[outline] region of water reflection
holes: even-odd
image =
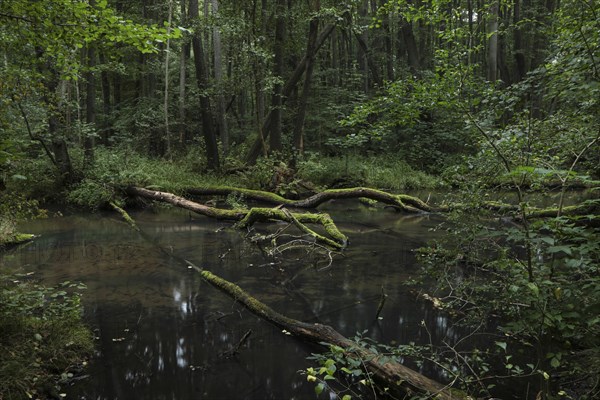
[[[314,390],[297,371],[311,365],[305,358],[317,348],[293,339],[248,312],[230,298],[203,282],[195,271],[179,260],[184,259],[206,268],[239,285],[269,305],[293,318],[327,323],[349,337],[368,329],[370,337],[388,343],[429,343],[430,339],[456,341],[461,333],[450,330],[448,320],[430,309],[427,304],[417,303],[400,283],[415,273],[413,249],[422,244],[437,221],[428,217],[403,217],[395,213],[370,210],[356,204],[349,207],[333,205],[327,208],[350,238],[351,244],[344,256],[335,258],[330,268],[323,270],[302,263],[275,264],[230,225],[202,218],[191,220],[188,213],[171,211],[157,213],[141,212],[134,215],[140,226],[174,256],[169,257],[113,217],[69,217],[30,222],[23,230],[42,235],[35,242],[2,259],[2,263],[13,268],[21,267],[49,283],[71,280],[83,281],[88,287],[84,299],[86,317],[95,328],[98,353],[90,365],[91,378],[79,382],[68,390],[69,397],[80,399],[283,399],[314,398]],[[374,321],[382,287],[389,296],[380,321]],[[227,356],[250,328],[253,332],[237,356]],[[436,375],[430,366],[424,365],[423,372]],[[429,332],[421,328],[422,320],[426,322]]]

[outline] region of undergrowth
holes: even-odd
[[[83,289],[83,286],[66,282],[55,288],[48,288],[32,282],[27,282],[25,277],[0,275],[0,399],[55,398],[59,395],[61,384],[68,382],[85,363],[84,359],[93,349],[93,340],[91,332],[81,320],[81,311],[80,296],[74,289]]]
[[[443,183],[439,178],[420,171],[416,171],[404,161],[391,155],[375,156],[370,157],[356,154],[340,157],[324,157],[316,154],[299,163],[298,175],[303,179],[325,187],[350,185],[348,186],[365,186],[397,192],[412,189],[430,189],[442,187]]]

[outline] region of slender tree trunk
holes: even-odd
[[[96,78],[95,74],[96,60],[96,52],[94,42],[87,45],[87,63],[88,70],[86,76],[86,122],[89,128],[93,129],[95,132],[96,112]],[[84,166],[89,167],[94,163],[94,150],[95,142],[94,135],[90,135],[91,132],[86,131],[84,139]],[[96,0],[90,0],[89,5],[93,8],[96,4]]]
[[[111,125],[112,113],[111,86],[108,72],[104,68],[101,72],[101,84],[103,104],[103,118],[101,138],[104,145],[109,145],[109,140],[112,135]],[[106,62],[106,58],[103,52],[99,52],[99,62],[104,65]]]
[[[356,38],[362,53],[366,59],[368,68],[370,71],[374,82],[378,88],[383,87],[383,82],[380,75],[379,70],[365,41],[362,35],[355,34]],[[369,89],[367,86],[365,89]]]
[[[384,34],[384,39],[386,70],[386,78],[389,82],[393,82],[395,77],[394,69],[393,56],[392,35],[390,23],[390,16],[387,12],[383,17],[382,27]],[[387,0],[381,0],[381,6],[384,6],[387,2]]]
[[[95,129],[96,115],[96,81],[95,77],[96,55],[95,49],[93,44],[91,43],[87,49],[87,63],[88,71],[86,74],[86,124],[88,125],[88,129]],[[84,166],[89,167],[93,164],[94,158],[94,147],[95,143],[94,136],[92,135],[86,130],[84,138]]]
[[[355,36],[359,45],[357,53],[357,63],[363,77],[363,89],[364,93],[369,93],[370,89],[368,58],[368,42],[369,38],[367,29],[364,29],[361,33],[355,32]],[[358,8],[359,25],[365,24],[368,17],[368,0],[362,0]]]
[[[286,21],[285,14],[286,0],[276,0],[276,22],[275,31],[274,54],[274,61],[273,74],[276,78],[283,79],[284,65],[284,57],[285,37],[286,31],[285,27]],[[271,103],[272,115],[272,123],[270,129],[270,152],[282,151],[282,111],[283,103],[282,84],[278,83],[274,85]]]
[[[526,71],[525,58],[523,42],[523,36],[522,31],[520,26],[521,16],[521,0],[513,0],[513,11],[514,13],[513,18],[514,34],[513,32],[514,46],[514,53],[516,70],[515,73],[515,81],[519,82],[525,77]]]
[[[186,66],[189,55],[190,48],[189,43],[185,42],[182,46],[180,57],[179,84],[179,130],[179,141],[181,145],[184,143],[186,136],[186,103],[185,99],[186,93],[186,80],[187,76],[186,71]],[[186,26],[186,2],[183,0],[181,2],[181,22],[182,26]]]
[[[163,108],[165,128],[166,144],[167,145],[166,154],[171,160],[172,154],[172,150],[170,126],[169,117],[169,72],[170,50],[170,39],[167,39],[165,56],[164,89]],[[172,0],[168,0],[168,20],[167,33],[170,34],[171,30],[173,8],[173,4]]]
[[[302,95],[299,102],[298,112],[294,129],[294,145],[295,149],[294,154],[299,155],[303,153],[304,149],[304,137],[303,133],[304,129],[304,123],[305,119],[313,72],[313,68],[315,55],[315,48],[318,31],[318,19],[315,17],[310,21],[309,32],[306,55],[307,60]],[[320,0],[316,0],[314,3],[314,11],[320,11]]]
[[[192,43],[198,88],[200,92],[200,110],[202,121],[202,131],[206,147],[207,163],[207,168],[211,170],[218,170],[220,165],[218,147],[213,125],[212,116],[209,98],[205,91],[208,89],[208,71],[204,52],[201,32],[196,32],[193,37]],[[191,23],[193,24],[199,17],[198,0],[190,0],[190,4],[189,8]]]
[[[490,6],[488,29],[489,41],[488,48],[487,80],[494,83],[498,78],[498,27],[499,5],[498,0],[494,0]]]
[[[226,113],[225,99],[223,95],[222,80],[222,51],[220,26],[216,23],[213,29],[214,67],[214,74],[216,83],[220,89],[217,99],[217,119],[224,156],[228,155],[229,145],[229,136]],[[215,17],[218,17],[219,4],[219,0],[212,0],[212,12]]]

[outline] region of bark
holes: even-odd
[[[262,131],[266,134],[270,134],[270,152],[282,151],[282,125],[283,89],[281,83],[274,84],[271,103],[272,123],[269,131]],[[276,7],[276,16],[273,75],[283,80],[284,62],[284,49],[286,29],[285,30],[286,19],[284,18],[285,10],[285,0],[277,0]]]
[[[225,99],[223,95],[222,80],[223,71],[222,62],[222,51],[220,26],[215,25],[213,29],[213,45],[214,51],[213,55],[214,67],[214,75],[216,83],[220,88],[218,97],[217,98],[217,117],[218,129],[220,133],[221,142],[224,156],[227,156],[229,149],[229,133],[226,116],[226,110]],[[212,0],[212,12],[215,17],[217,17],[219,8],[219,0]]]
[[[272,323],[279,328],[284,329],[292,335],[302,339],[321,344],[325,343],[338,346],[345,350],[347,355],[361,360],[368,371],[372,373],[375,380],[390,388],[394,392],[398,392],[411,396],[419,394],[424,394],[440,400],[463,399],[468,398],[465,394],[459,391],[452,390],[438,382],[434,381],[415,371],[396,362],[385,359],[381,356],[361,346],[342,335],[330,326],[317,323],[307,323],[284,316],[248,294],[238,286],[215,275],[205,269],[200,275],[210,284],[226,293],[256,315]]]
[[[489,20],[488,25],[489,35],[488,52],[487,75],[487,80],[494,83],[497,79],[498,47],[498,27],[499,5],[497,0],[495,0],[490,6]]]
[[[294,154],[294,161],[296,156],[302,154],[304,150],[304,125],[311,85],[313,72],[315,49],[318,31],[318,18],[313,18],[310,22],[309,32],[306,55],[307,55],[307,63],[304,83],[297,114],[296,121],[294,128],[294,145],[295,149]],[[316,11],[320,11],[320,1],[317,1],[315,7]]]
[[[94,44],[90,44],[87,50],[87,66],[88,70],[86,74],[86,122],[91,128],[95,129],[96,115],[96,79],[94,70],[96,65],[96,53]],[[95,142],[94,137],[86,132],[84,139],[84,164],[87,168],[92,165],[94,160],[94,150]],[[95,1],[90,1],[90,5],[94,7]]]
[[[103,117],[102,132],[101,136],[102,138],[103,144],[107,145],[109,144],[109,140],[112,135],[111,120],[112,109],[111,92],[111,88],[108,71],[103,68],[101,72],[101,85],[103,104]],[[105,55],[102,51],[99,55],[99,60],[101,64],[106,64],[106,59]]]
[[[417,74],[421,70],[420,62],[420,58],[419,51],[413,30],[412,24],[406,21],[407,20],[402,20],[401,24],[402,24],[400,31],[402,36],[402,41],[404,44],[406,51],[408,64],[410,69],[413,74]]]
[[[127,194],[152,200],[164,202],[209,217],[224,220],[238,221],[237,227],[245,228],[257,222],[282,221],[294,224],[304,233],[312,237],[318,242],[335,249],[343,249],[347,243],[347,237],[341,233],[329,215],[324,213],[294,213],[278,208],[267,208],[237,209],[231,210],[212,207],[200,204],[170,193],[157,191],[136,187],[130,187],[125,190]],[[320,225],[330,237],[320,235],[303,224],[307,223]]]
[[[183,144],[186,138],[186,84],[187,78],[186,67],[189,56],[190,48],[189,42],[185,42],[181,47],[179,77],[179,100],[178,98],[179,118],[178,130],[179,138],[179,143]],[[181,1],[181,25],[185,27],[187,23],[186,12],[186,1]]]
[[[202,39],[202,33],[196,32],[193,37],[192,42],[192,46],[194,54],[194,63],[196,71],[196,76],[198,88],[200,92],[200,110],[202,121],[202,132],[206,147],[207,163],[207,168],[211,170],[218,170],[220,165],[219,160],[219,155],[216,137],[214,130],[209,97],[206,93],[208,86],[208,73]],[[192,24],[199,17],[198,0],[190,0],[189,13]]]
[[[392,194],[376,189],[360,187],[344,189],[329,189],[302,200],[293,200],[287,199],[273,193],[263,191],[232,187],[216,187],[214,188],[198,188],[188,189],[187,193],[194,196],[213,195],[228,195],[234,193],[240,194],[251,200],[259,201],[271,204],[282,205],[289,207],[304,208],[315,208],[326,202],[337,199],[366,198],[390,205],[402,211],[411,212],[431,212],[435,209],[416,197],[400,194]]]
[[[364,54],[375,85],[379,88],[383,88],[383,82],[377,66],[368,47],[366,42],[362,36],[356,33],[355,36],[360,48]]]

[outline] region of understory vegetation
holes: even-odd
[[[61,387],[82,371],[86,363],[86,358],[93,351],[93,339],[91,331],[82,321],[81,295],[77,291],[85,288],[67,281],[55,288],[49,288],[33,282],[31,276],[23,275],[7,275],[4,271],[0,277],[0,398],[10,400],[33,398],[60,398]]]
[[[146,205],[157,196],[181,203],[191,189],[251,188],[275,193],[289,200],[305,199],[331,188],[372,188],[395,194],[425,189],[424,207],[405,207],[399,195],[394,210],[441,213],[446,221],[437,228],[438,239],[417,250],[422,273],[409,282],[420,296],[467,334],[460,341],[421,345],[374,343],[361,332],[354,341],[399,363],[412,358],[417,366],[434,365],[444,382],[475,397],[502,396],[506,388],[523,384],[522,394],[529,399],[594,399],[600,396],[600,78],[600,3],[592,0],[431,1],[254,1],[88,1],[54,0],[50,2],[0,1],[0,241],[3,247],[32,238],[17,233],[18,221],[45,214],[38,205],[53,204],[90,210]],[[1,346],[1,366],[0,397],[51,389],[69,378],[71,366],[90,350],[89,335],[80,324],[79,295],[60,289],[47,289],[17,277],[5,277],[0,290]],[[359,361],[334,346],[327,352],[313,357],[304,373],[319,397],[324,390],[341,399],[389,396],[389,388],[375,382]],[[281,203],[259,210],[249,208],[243,194],[229,193],[222,210],[219,194],[190,207],[237,221],[240,227],[258,220],[285,221],[313,238],[321,237]],[[313,210],[305,215],[307,222],[337,229],[329,217]],[[336,249],[325,248],[328,266],[348,242],[342,231]],[[468,341],[485,335],[487,348]]]

